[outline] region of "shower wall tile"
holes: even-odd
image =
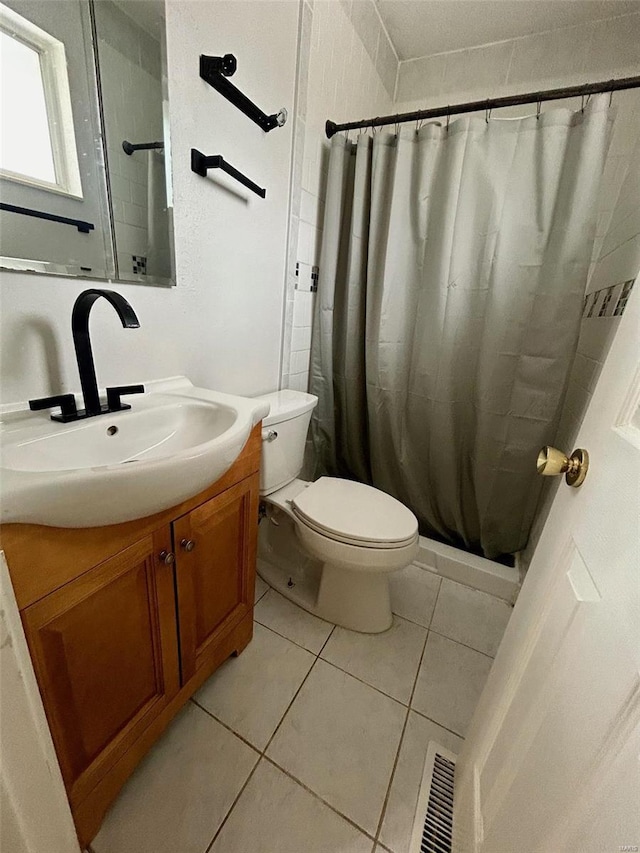
[[[388,95],[394,99],[399,62],[392,44],[383,26],[380,34],[378,46],[378,51],[376,59],[376,68]]]
[[[604,361],[604,355],[608,350],[616,330],[618,318],[591,318],[582,321],[580,337],[578,343],[578,354],[590,359],[599,365],[598,372]],[[598,377],[594,374],[591,381],[595,382]],[[570,385],[575,381],[573,374]]]
[[[293,318],[293,327],[311,327],[312,323],[314,299],[312,293],[303,291],[296,291],[295,294]]]
[[[351,21],[355,30],[358,34],[373,64],[375,65],[377,55],[379,38],[382,28],[380,19],[373,3],[368,0],[353,0],[351,7]]]
[[[329,154],[329,143],[324,133],[325,120],[343,121],[358,115],[382,114],[392,111],[397,67],[397,59],[381,21],[373,0],[351,0],[339,3],[328,0],[318,0],[312,6],[303,2],[299,25],[300,47],[298,60],[296,118],[287,275],[287,294],[293,304],[292,314],[285,317],[285,324],[292,323],[292,331],[283,348],[281,385],[302,390],[306,390],[308,383],[308,366],[314,294],[296,288],[309,286],[295,277],[295,265],[319,266]],[[298,330],[306,330],[301,336]]]
[[[594,25],[589,24],[535,35],[514,40],[514,48],[512,60],[508,75],[508,85],[527,87],[532,80],[576,79],[576,83],[582,77],[593,35]],[[567,51],[568,40],[573,40],[574,48]]]
[[[575,358],[573,368],[573,379],[576,384],[590,393],[595,386],[600,366],[600,362],[578,351]]]
[[[612,221],[609,230],[604,239],[600,257],[603,258],[637,236],[638,232],[637,227],[638,227],[636,211],[632,210],[622,220]]]
[[[309,350],[292,351],[290,366],[290,370],[292,374],[302,373],[308,371],[309,365],[309,358],[310,354]]]
[[[574,85],[589,79],[616,77],[638,74],[640,67],[640,12],[620,16],[483,46],[400,62],[398,70],[397,97],[394,111],[400,112],[459,101],[511,94],[518,90],[531,90]],[[501,115],[522,114],[522,107],[509,112],[501,110]]]
[[[445,71],[447,59],[447,54],[439,54],[402,62],[398,73],[397,94],[397,101],[400,103],[412,101],[416,98],[416,93],[425,92],[424,106],[433,106],[444,90],[445,84]]]
[[[471,49],[453,52],[446,55],[444,86],[445,90],[460,93],[459,99],[463,101],[468,93],[469,98],[480,89],[484,93],[481,97],[492,97],[500,94],[500,87],[506,83],[513,50],[513,43],[508,41]]]
[[[291,389],[306,392],[308,389],[309,378],[308,371],[304,371],[306,372],[290,375],[288,378],[289,382],[288,387]]]
[[[614,61],[616,69],[628,69],[629,74],[637,73],[638,66],[640,66],[640,13],[599,21],[591,43],[588,59],[588,67],[590,72],[608,75]]]
[[[311,342],[311,327],[295,327],[292,332],[291,347],[292,352],[303,350],[309,350]]]
[[[589,289],[601,289],[629,279],[634,279],[638,271],[638,259],[640,255],[640,232],[637,235],[621,244],[608,253],[602,253],[596,265],[591,279],[588,285]]]
[[[316,196],[305,190],[302,190],[300,212],[300,219],[310,225],[315,227],[322,224],[322,217],[324,210],[324,203]]]

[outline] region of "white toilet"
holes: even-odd
[[[415,558],[418,548],[418,523],[413,513],[396,499],[377,489],[357,482],[325,476],[312,483],[297,479],[302,468],[306,437],[312,411],[317,403],[316,396],[291,390],[285,390],[260,397],[271,405],[270,413],[263,421],[261,475],[261,494],[266,517],[261,524],[258,573],[280,592],[319,617],[356,631],[375,633],[387,630],[392,624],[389,588],[389,573],[406,567]]]

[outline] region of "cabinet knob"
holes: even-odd
[[[190,552],[195,548],[195,541],[185,538],[181,540],[180,545],[183,550]]]
[[[175,561],[175,556],[171,551],[162,550],[158,555],[160,562],[166,565],[172,565]]]

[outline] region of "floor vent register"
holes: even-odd
[[[454,779],[456,756],[433,741],[428,746],[426,762],[415,815],[410,853],[452,853],[452,840]]]

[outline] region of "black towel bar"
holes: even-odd
[[[278,113],[269,115],[264,112],[226,78],[233,75],[237,67],[237,60],[233,54],[227,54],[223,57],[217,56],[200,55],[200,77],[220,93],[266,132],[285,124],[287,117],[287,111],[283,107]]]
[[[79,232],[88,233],[95,228],[94,224],[84,221],[26,208],[5,203],[0,203],[0,209],[9,212],[16,213],[72,226],[76,227]]]
[[[208,170],[219,168],[261,197],[266,198],[266,189],[262,188],[255,183],[227,162],[222,155],[216,155],[206,156],[196,149],[191,149],[191,167],[192,171],[205,178]]]

